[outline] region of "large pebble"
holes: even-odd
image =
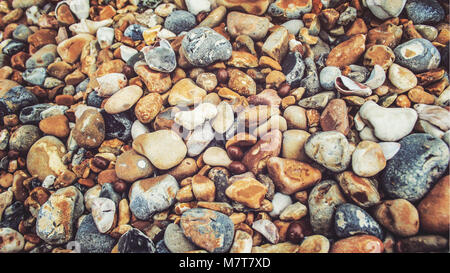
[[[119,253],[155,253],[156,249],[153,242],[148,236],[138,229],[132,228],[120,237],[118,244],[118,249]]]
[[[107,234],[101,233],[98,230],[91,213],[82,220],[75,237],[75,241],[79,243],[81,253],[110,253],[116,243],[116,239]]]
[[[210,28],[206,27],[200,27],[189,31],[183,39],[182,44],[182,50],[187,60],[194,66],[207,66],[215,62],[228,60],[231,56],[232,48],[231,43],[218,33]],[[204,53],[208,51],[208,55]]]
[[[171,130],[160,130],[154,132],[141,135],[133,141],[133,149],[139,153],[147,157],[156,168],[163,170],[167,170],[179,164],[185,157],[187,152],[187,148],[181,137]]]
[[[123,112],[131,108],[139,99],[142,96],[143,92],[142,88],[136,85],[130,85],[120,90],[112,95],[107,101],[104,106],[105,111],[110,114],[115,114]]]
[[[412,131],[416,122],[418,115],[413,109],[407,108],[385,108],[378,105],[372,101],[367,101],[360,109],[359,113],[362,119],[374,128],[375,137],[383,141],[394,142],[400,140]]]
[[[305,145],[305,151],[308,156],[315,161],[330,170],[335,172],[339,172],[345,170],[350,165],[353,148],[343,134],[339,132],[335,131],[329,131],[327,132],[320,132],[312,135],[308,139]]]
[[[420,219],[420,225],[422,229],[428,232],[433,233],[448,234],[449,230],[450,222],[450,210],[448,210],[448,205],[450,201],[450,178],[448,175],[440,179],[440,180],[430,191],[425,197],[419,204],[417,208],[419,213]]]
[[[49,175],[53,175],[58,176],[65,172],[68,168],[64,163],[62,158],[66,151],[65,145],[57,138],[53,136],[44,136],[34,143],[31,147],[28,153],[27,158],[27,168],[31,175],[35,175],[42,181]]]
[[[408,18],[414,22],[414,24],[431,24],[438,23],[443,20],[444,16],[445,16],[445,12],[441,5],[440,5],[438,1],[434,0],[411,0],[406,4],[405,8]]]
[[[257,209],[261,207],[261,204],[268,190],[266,186],[265,186],[255,179],[250,177],[240,179],[232,183],[226,190],[226,195],[231,199],[235,201],[243,204],[250,208]]]
[[[344,172],[339,174],[336,177],[339,182],[339,184],[346,196],[350,198],[353,202],[359,206],[364,207],[370,207],[379,203],[381,198],[377,188],[378,184],[374,179],[360,177],[349,171]]]
[[[308,197],[308,204],[310,216],[310,220],[311,226],[314,232],[326,236],[332,236],[334,233],[334,214],[337,206],[346,203],[345,196],[341,192],[339,186],[335,181],[329,180],[324,180],[316,185],[312,190]]]
[[[232,244],[234,236],[234,225],[230,218],[224,214],[207,209],[199,208],[191,209],[183,213],[181,217],[180,225],[186,237],[200,247],[212,253],[223,253],[228,251]]]
[[[382,241],[376,237],[371,235],[357,235],[336,241],[332,246],[329,253],[382,253],[384,250],[384,246]]]
[[[441,56],[439,52],[435,46],[429,41],[425,39],[421,38],[417,38],[404,43],[396,47],[394,51],[396,59],[396,63],[407,68],[416,73],[425,72],[437,68],[439,65],[441,60]]]
[[[85,148],[94,148],[99,147],[105,138],[105,121],[102,115],[96,110],[92,109],[87,109],[89,110],[84,111],[82,115],[77,120],[75,126],[72,133],[73,137],[78,145]]]
[[[179,189],[178,183],[172,175],[164,175],[156,177],[140,180],[134,183],[130,189],[129,198],[130,196],[130,211],[139,219],[144,220],[148,220],[151,216],[168,208],[174,203],[176,194]]]
[[[15,253],[19,252],[23,249],[25,242],[22,234],[21,234],[13,229],[9,228],[0,228],[0,253]]]
[[[265,17],[261,17],[249,14],[234,11],[227,14],[227,25],[228,31],[232,37],[236,37],[240,35],[247,35],[255,40],[260,40],[266,36],[268,31],[270,27],[270,21]]]
[[[390,198],[400,198],[405,199],[411,202],[415,202],[425,196],[435,182],[447,169],[449,158],[449,148],[443,141],[428,134],[413,134],[406,137],[399,142],[401,146],[399,151],[392,159],[387,162],[387,166],[382,174],[381,184],[383,189]]]
[[[117,177],[128,182],[133,182],[139,179],[147,177],[153,173],[153,167],[148,159],[143,156],[138,154],[135,150],[130,150],[123,153],[118,157],[115,165],[115,169]]]
[[[394,200],[388,200],[383,202],[375,208],[373,214],[376,220],[387,229],[391,232],[397,235],[404,237],[412,236],[416,234],[419,230],[419,215],[417,209],[411,203],[406,200],[402,199],[398,199]]]
[[[79,190],[73,186],[63,188],[51,195],[47,202],[42,205],[39,211],[36,223],[36,234],[44,241],[51,244],[60,244],[68,242],[74,236],[74,225],[76,221],[82,214],[84,210],[83,196]]]
[[[352,167],[354,172],[358,175],[363,177],[367,177],[374,176],[384,169],[386,165],[386,160],[384,156],[383,150],[379,144],[371,141],[361,141],[357,146],[352,156]]]
[[[336,235],[341,238],[362,234],[371,235],[378,237],[379,239],[383,239],[383,231],[377,222],[365,211],[359,207],[352,204],[343,204],[336,208],[335,219],[335,224],[334,224]]]
[[[172,253],[183,253],[189,251],[195,250],[196,248],[184,235],[182,230],[179,225],[172,223],[170,224],[169,224],[164,232],[164,242],[166,246],[170,251]]]

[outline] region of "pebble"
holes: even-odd
[[[50,45],[46,45],[41,48],[36,52],[26,61],[25,65],[27,69],[33,69],[39,67],[46,67],[50,64],[53,63],[57,56],[56,53],[57,46],[52,44],[48,44]]]
[[[67,166],[63,162],[62,158],[66,151],[65,145],[57,138],[53,136],[44,136],[35,142],[30,148],[26,159],[27,163],[27,168],[31,175],[35,175],[42,181],[49,175],[53,175],[58,176],[67,170]]]
[[[196,156],[203,152],[211,142],[214,138],[215,135],[211,126],[209,122],[205,122],[203,125],[197,126],[187,138],[186,141],[186,145],[188,150],[187,154],[189,155],[187,156]]]
[[[130,38],[134,41],[144,40],[142,34],[147,28],[141,25],[137,24],[132,24],[128,26],[123,33],[123,35]]]
[[[172,12],[167,17],[164,23],[164,28],[165,28],[174,33],[178,35],[179,34],[184,31],[188,31],[195,27],[196,25],[196,21],[195,17],[192,13],[182,10],[176,10]]]
[[[112,45],[114,40],[114,29],[109,27],[101,27],[97,29],[96,36],[99,44],[102,49]]]
[[[449,230],[450,214],[446,207],[449,202],[449,193],[450,180],[448,175],[441,178],[434,186],[425,197],[420,202],[417,207],[418,212],[420,217],[420,227],[427,232],[432,233],[447,234]]]
[[[205,95],[206,97],[207,91],[199,87],[190,79],[182,79],[175,84],[170,91],[168,101],[170,105],[191,106],[195,104],[200,102]]]
[[[345,135],[349,134],[350,128],[348,119],[347,108],[345,101],[341,99],[334,99],[329,102],[324,110],[321,115],[320,120],[320,125],[323,131],[337,131]]]
[[[306,238],[305,238],[301,244],[298,252],[301,253],[328,253],[330,248],[330,241],[325,237],[321,235],[313,235]]]
[[[219,147],[210,147],[204,152],[203,157],[203,161],[207,164],[211,166],[219,166],[228,167],[232,162],[232,161],[225,150]]]
[[[182,41],[182,48],[184,55],[188,61],[190,63],[195,66],[201,66],[199,67],[207,66],[215,62],[228,60],[231,56],[232,48],[230,42],[217,32],[207,27],[199,27],[188,32]],[[208,54],[204,54],[204,52],[208,52]]]
[[[219,212],[202,208],[196,208],[185,211],[181,216],[180,225],[185,236],[196,245],[206,250],[211,253],[222,253],[226,252],[230,249],[233,242],[234,234],[234,224],[228,216]]]
[[[115,245],[116,241],[114,238],[107,234],[101,233],[98,230],[93,218],[92,214],[90,214],[84,217],[79,226],[77,232],[75,236],[75,241],[79,243],[81,253],[110,253]]]
[[[350,164],[351,158],[354,148],[349,143],[343,134],[336,131],[329,131],[327,132],[321,132],[314,134],[310,137],[308,139],[305,144],[305,153],[312,159],[331,171],[338,172],[345,170]]]
[[[40,68],[30,69],[28,69],[24,72],[22,74],[23,79],[27,82],[33,85],[38,85],[42,86],[44,83],[46,76],[47,78],[46,69],[41,67]]]
[[[183,253],[188,251],[192,251],[196,249],[195,245],[192,244],[185,236],[181,227],[177,224],[172,223],[167,226],[167,227],[164,233],[164,243],[168,249],[171,253]]]
[[[254,174],[259,174],[267,166],[267,162],[271,156],[279,156],[281,149],[282,137],[282,133],[278,130],[273,130],[261,137],[261,139],[243,156],[242,162],[247,168],[250,171]]]
[[[189,12],[195,15],[197,15],[202,12],[204,12],[208,13],[211,9],[211,4],[209,0],[186,0],[185,3],[187,8]]]
[[[365,177],[369,177],[374,176],[380,172],[385,168],[386,164],[386,160],[384,156],[383,150],[379,144],[371,141],[361,141],[357,146],[352,155],[352,168],[355,173],[359,176]]]
[[[95,40],[95,36],[85,33],[81,34],[78,34],[70,38],[65,40],[58,44],[57,48],[57,52],[62,59],[64,61],[68,63],[74,63],[78,60],[81,55],[81,52],[84,46],[90,42],[90,41]]]
[[[293,19],[302,18],[303,15],[310,12],[312,10],[313,6],[312,0],[301,1],[294,3],[290,2],[286,3],[288,1],[280,0],[275,0],[269,7],[267,12],[271,15],[277,17],[281,16],[289,19]]]
[[[357,235],[336,241],[332,246],[329,253],[383,253],[384,249],[384,246],[382,241],[376,237],[371,235]]]
[[[385,169],[382,174],[381,185],[385,193],[392,198],[401,198],[413,202],[417,201],[422,198],[445,171],[448,165],[449,157],[449,151],[448,147],[443,141],[428,134],[413,134],[404,138],[399,142],[401,146],[400,149],[392,159],[388,161]]]
[[[254,230],[262,234],[269,242],[273,244],[277,244],[278,243],[280,238],[278,230],[274,223],[269,220],[265,219],[261,219],[254,222],[253,221],[252,227]]]
[[[308,197],[308,206],[310,217],[310,224],[314,233],[320,234],[328,237],[334,235],[334,216],[336,208],[340,205],[346,203],[346,199],[336,182],[332,180],[323,180],[314,186]]]
[[[65,115],[54,115],[56,116],[52,116],[42,119],[39,124],[39,129],[46,134],[55,136],[61,138],[67,137],[69,135],[70,131],[69,125],[69,121]]]
[[[372,92],[371,88],[349,78],[344,76],[340,76],[336,78],[335,83],[335,87],[338,91],[340,93],[344,95],[348,95],[352,96],[352,95],[365,97],[369,96],[373,93]]]
[[[119,253],[155,253],[156,249],[154,243],[148,236],[138,229],[132,228],[121,236],[117,244]]]
[[[411,0],[406,4],[405,9],[409,19],[413,21],[415,25],[416,24],[421,24],[426,23],[431,24],[440,22],[444,18],[445,14],[444,10],[437,0],[425,0],[421,1],[415,0]]]
[[[105,132],[106,130],[105,125],[105,121],[103,117],[97,110],[93,109],[89,109],[84,111],[82,115],[77,119],[75,126],[73,130],[72,135],[77,144],[81,147],[88,148],[94,148],[99,147],[105,138]]]
[[[68,186],[70,187],[62,188],[51,195],[47,202],[42,205],[39,211],[36,222],[36,234],[43,240],[50,244],[61,244],[66,243],[74,236],[74,229],[73,227],[75,222],[82,214],[84,210],[83,197],[80,191],[73,186]]]
[[[435,46],[429,41],[425,39],[421,38],[417,38],[404,43],[399,45],[394,49],[394,53],[396,58],[396,63],[407,68],[412,71],[416,73],[426,72],[427,71],[438,68],[441,61],[441,56],[439,52]]]
[[[130,85],[120,90],[112,95],[107,101],[104,106],[105,111],[110,114],[117,114],[126,111],[132,107],[139,99],[142,96],[143,92],[142,88],[136,85]]]
[[[179,189],[178,183],[172,175],[164,175],[145,179],[134,182],[130,189],[130,210],[138,219],[147,220],[156,213],[165,210],[174,204],[176,194]]]
[[[307,140],[310,136],[310,134],[303,130],[288,130],[283,133],[283,138],[282,145],[281,156],[286,159],[291,159],[299,161],[305,161],[309,158],[306,155],[304,147]]]
[[[392,159],[395,155],[400,149],[401,145],[399,143],[395,142],[379,142],[381,143],[377,143],[380,145],[384,155],[385,159],[388,160]]]
[[[284,27],[288,30],[289,33],[296,36],[299,33],[300,29],[304,27],[304,24],[302,20],[298,19],[294,19],[287,21],[281,25]]]
[[[371,10],[371,11],[378,19],[385,20],[394,17],[398,17],[403,10],[407,1],[405,0],[384,1],[368,0],[366,2],[367,7]]]
[[[335,92],[322,92],[304,99],[301,99],[298,103],[298,105],[304,108],[311,109],[321,109],[325,108],[329,101],[335,98],[336,96]]]
[[[93,200],[91,206],[92,216],[99,232],[104,233],[108,232],[113,226],[113,223],[115,219],[116,205],[112,200],[107,198],[100,197]]]
[[[414,108],[417,112],[420,120],[424,120],[438,127],[443,131],[448,131],[450,128],[450,111],[442,107],[433,105],[417,104],[413,106],[415,107]]]
[[[380,202],[381,198],[377,188],[379,183],[374,179],[361,177],[350,171],[346,171],[335,176],[339,182],[339,184],[346,196],[350,198],[354,203],[361,207],[367,208],[377,204]]]
[[[267,168],[269,175],[273,180],[278,189],[283,193],[288,194],[292,194],[299,191],[312,187],[316,183],[321,180],[321,174],[319,170],[313,167],[308,164],[298,161],[290,159],[285,159],[277,157],[271,157],[267,162]]]
[[[9,228],[0,228],[0,253],[16,253],[22,251],[24,247],[25,243],[25,241],[23,235],[13,229]]]
[[[402,199],[391,200],[385,201],[375,207],[373,214],[375,219],[383,226],[391,232],[395,234],[400,236],[405,237],[413,236],[417,234],[419,230],[419,215],[417,209],[411,203],[406,200]]]
[[[267,187],[262,184],[254,178],[249,177],[247,178],[240,179],[234,182],[227,188],[225,192],[226,196],[235,201],[245,205],[250,208],[256,209],[260,208],[263,200],[268,190]]]
[[[131,137],[131,128],[133,123],[130,118],[130,114],[128,111],[116,114],[109,114],[105,112],[107,111],[102,111],[101,114],[103,118],[105,126],[105,139],[112,139],[116,138],[122,141],[128,141]]]
[[[372,101],[368,101],[360,108],[359,113],[362,119],[370,125],[374,129],[374,133],[377,138],[383,141],[394,142],[401,139],[410,133],[413,129],[418,117],[417,112],[409,108],[385,108],[378,105]]]
[[[154,70],[166,73],[170,73],[175,69],[177,65],[176,56],[170,44],[167,40],[163,39],[159,41],[159,46],[151,48],[152,47],[145,47],[141,50],[144,54],[145,59],[150,68]]]
[[[355,205],[347,203],[341,205],[336,208],[335,219],[334,225],[335,229],[336,235],[341,238],[349,237],[349,236],[362,234],[371,235],[378,237],[379,239],[383,239],[384,235],[383,231],[379,225],[367,212]]]
[[[283,210],[279,217],[281,221],[294,221],[299,220],[305,216],[307,215],[307,207],[301,203],[297,202],[291,205],[290,205]]]
[[[326,61],[326,65],[329,66],[343,67],[352,64],[356,63],[360,56],[364,54],[366,48],[365,45],[366,39],[366,35],[358,34],[353,36],[349,39],[341,43],[332,49],[328,56]]]
[[[26,42],[29,35],[31,35],[33,32],[30,28],[23,24],[19,24],[13,32],[12,35],[14,39],[24,42]]]
[[[234,239],[233,244],[230,250],[230,253],[251,253],[252,250],[253,240],[249,233],[246,232],[241,230],[236,230]]]
[[[403,253],[431,252],[435,252],[440,251],[448,247],[448,240],[444,237],[437,235],[420,235],[416,236],[402,239],[397,243],[397,248],[398,252]]]
[[[321,87],[327,90],[334,90],[335,88],[335,81],[337,77],[341,76],[341,72],[339,68],[334,66],[328,66],[324,68],[323,68],[320,73],[320,83]]]
[[[125,75],[121,73],[109,73],[96,79],[99,85],[99,86],[96,90],[98,96],[103,97],[107,97],[111,96],[120,90],[126,87],[127,83],[127,79]]]
[[[266,36],[270,27],[270,21],[266,18],[234,11],[227,14],[227,25],[229,34],[233,37],[236,37],[240,35],[247,35],[254,40],[260,40]]]
[[[15,150],[21,152],[27,152],[37,140],[41,137],[41,133],[39,131],[38,127],[37,127],[33,125],[22,125],[12,133],[9,139],[9,146],[10,150]]]
[[[288,206],[292,204],[292,201],[289,195],[284,194],[279,192],[276,192],[273,196],[272,202],[273,208],[271,212],[268,214],[272,217],[278,217],[284,209]]]
[[[174,132],[170,130],[160,130],[155,132],[143,134],[136,138],[133,142],[133,149],[148,158],[155,167],[162,170],[167,170],[179,164],[184,158],[187,152],[187,147],[180,137]]]
[[[117,177],[128,182],[133,182],[138,180],[150,176],[154,172],[153,167],[149,160],[143,156],[140,155],[133,150],[130,150],[123,153],[118,157],[115,165],[115,169]]]

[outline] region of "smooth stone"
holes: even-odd
[[[253,221],[252,228],[256,231],[257,231],[263,235],[269,242],[273,244],[277,244],[280,238],[278,230],[274,223],[269,220],[265,219],[261,219],[254,222]]]
[[[191,106],[200,102],[205,95],[206,97],[207,91],[199,87],[190,79],[186,78],[179,81],[175,84],[169,92],[169,96],[168,101],[170,105]]]
[[[108,97],[113,95],[119,91],[120,90],[126,87],[128,81],[125,75],[121,73],[110,73],[103,76],[96,78],[97,82],[98,82],[99,86],[96,90],[98,96],[103,97]]]
[[[304,77],[301,81],[300,83],[300,87],[304,87],[306,90],[306,94],[310,96],[316,94],[321,91],[320,84],[319,75],[318,77],[317,68],[315,62],[312,58],[309,57],[304,59],[304,62],[306,66],[305,76]]]
[[[232,48],[231,43],[223,36],[212,29],[207,27],[199,27],[188,32],[182,40],[182,48],[184,55],[188,61],[190,63],[195,66],[207,66],[215,62],[228,60],[231,56]],[[204,53],[208,51],[208,55]]]
[[[301,107],[293,105],[291,105],[284,110],[283,116],[286,120],[288,128],[305,130],[306,128],[307,130],[307,123],[306,110]]]
[[[313,235],[305,238],[301,244],[298,252],[301,253],[328,253],[330,248],[330,242],[325,236],[319,235]]]
[[[294,19],[287,21],[281,25],[287,29],[289,33],[295,36],[299,33],[300,29],[304,27],[304,24],[302,20],[298,19]]]
[[[442,236],[436,235],[419,235],[415,236],[402,239],[397,242],[397,251],[400,253],[418,253],[437,252],[441,252],[448,247],[449,242],[447,238]]]
[[[328,56],[326,62],[326,66],[331,66],[342,67],[356,63],[359,58],[364,54],[365,50],[366,35],[358,34],[353,36],[349,39],[340,43],[335,47],[331,51]]]
[[[202,12],[208,13],[211,9],[211,4],[209,0],[185,0],[185,3],[187,8],[189,12],[195,15],[197,15]]]
[[[96,34],[97,40],[99,44],[102,49],[107,48],[107,47],[112,45],[114,41],[114,29],[109,27],[100,27],[99,29],[98,27]]]
[[[386,165],[386,160],[381,146],[377,143],[369,141],[361,141],[357,146],[352,155],[352,168],[355,173],[360,176],[365,177],[369,177],[374,176],[384,169]]]
[[[310,215],[310,222],[314,233],[320,234],[328,237],[334,235],[334,214],[337,207],[342,204],[346,203],[346,198],[341,192],[339,186],[335,181],[329,180],[325,180],[318,183],[312,190],[308,197],[308,207]]]
[[[384,246],[382,241],[376,237],[371,235],[357,235],[336,241],[332,246],[329,253],[382,253],[384,250]]]
[[[145,59],[150,68],[154,70],[166,73],[169,73],[176,69],[177,64],[176,57],[175,53],[170,44],[167,40],[163,39],[159,41],[159,46],[155,47],[145,47],[141,50],[144,54]]]
[[[281,193],[278,192],[274,194],[272,201],[273,208],[271,212],[268,214],[272,217],[278,217],[285,208],[292,204],[292,201],[290,197],[291,196]]]
[[[418,81],[416,76],[415,76],[413,72],[404,67],[402,67],[396,64],[392,64],[390,68],[388,74],[389,79],[394,86],[402,91],[407,91],[417,86]]]
[[[2,48],[2,53],[8,56],[12,56],[21,51],[24,50],[25,46],[26,45],[22,42],[13,40],[11,40],[3,47]]]
[[[195,245],[194,245],[184,236],[183,231],[179,225],[172,223],[170,224],[169,224],[164,232],[164,240],[163,238],[164,243],[168,249],[171,253],[183,253],[188,251],[192,251],[196,249]]]
[[[21,201],[16,201],[13,203],[4,210],[2,220],[0,223],[0,228],[10,228],[16,230],[18,230],[20,223],[25,220],[28,215],[27,209],[23,204]]]
[[[377,180],[362,177],[358,176],[354,173],[350,171],[346,171],[335,176],[339,182],[339,184],[346,196],[348,197],[357,205],[365,208],[370,207],[379,203],[381,198],[377,188],[378,184]]]
[[[292,89],[300,87],[302,79],[305,73],[306,66],[302,58],[302,55],[298,52],[289,52],[283,60],[282,65],[282,71],[284,75],[285,73],[286,78],[286,82],[289,84]]]
[[[123,33],[123,35],[130,38],[134,41],[144,40],[143,39],[142,33],[148,28],[138,24],[132,24],[128,26]]]
[[[33,32],[30,28],[23,24],[19,24],[13,32],[12,34],[13,38],[20,41],[25,42],[27,41],[28,36],[30,36]]]
[[[113,223],[115,218],[116,207],[115,203],[111,200],[107,198],[100,197],[93,200],[91,206],[92,216],[99,232],[101,233],[105,233],[113,227]]]
[[[360,108],[359,113],[362,119],[372,127],[377,138],[383,141],[394,142],[399,140],[408,135],[413,129],[418,117],[417,112],[409,108],[385,108],[378,105],[372,101],[368,101]]]
[[[291,194],[314,186],[317,182],[321,180],[322,176],[319,170],[313,167],[306,163],[290,159],[286,159],[277,157],[271,157],[267,162],[267,168],[269,175],[273,180],[278,190],[285,194]]]
[[[366,4],[367,6],[371,11],[378,19],[385,20],[394,17],[398,17],[403,10],[407,1],[405,0],[385,0],[381,1],[371,0],[366,0]]]
[[[243,157],[242,162],[247,168],[251,172],[256,175],[262,172],[266,168],[269,158],[273,156],[277,156],[280,154],[282,141],[282,134],[280,130],[275,129],[262,136],[259,141],[248,150]]]
[[[264,43],[261,50],[269,56],[276,60],[276,61],[280,63],[282,61],[288,50],[288,39],[289,33],[286,28],[282,27],[280,27],[270,34]]]
[[[325,108],[329,101],[335,98],[336,96],[335,92],[330,91],[328,92],[322,92],[304,99],[301,99],[298,103],[298,105],[304,108],[311,109],[321,109]]]
[[[244,205],[250,208],[255,209],[259,209],[266,194],[269,189],[261,183],[255,179],[251,177],[246,177],[244,178],[239,178],[235,181],[227,188],[225,192],[226,196],[232,200]]]
[[[139,99],[143,94],[142,88],[136,85],[130,85],[120,90],[112,95],[107,101],[104,106],[105,111],[110,114],[117,114],[129,110]]]
[[[417,207],[419,213],[420,219],[420,224],[421,228],[427,232],[433,233],[446,234],[449,232],[450,214],[449,210],[447,208],[450,198],[449,190],[450,182],[449,176],[447,175],[439,180],[436,184],[425,197],[425,198],[421,200]]]
[[[29,150],[27,157],[27,168],[31,175],[35,175],[42,181],[49,175],[53,175],[58,176],[67,170],[67,166],[63,162],[62,158],[66,151],[65,145],[57,138],[53,136],[44,136],[38,140],[33,144]]]
[[[155,253],[156,249],[153,241],[145,234],[141,231],[135,228],[132,228],[120,237],[118,244],[118,253]]]
[[[381,147],[383,153],[386,160],[389,160],[393,158],[400,149],[401,145],[399,143],[395,142],[381,142],[379,143],[378,143]]]
[[[369,77],[365,83],[364,81],[364,84],[373,90],[377,89],[378,87],[382,86],[386,79],[386,74],[384,70],[380,65],[376,64],[375,64],[373,69]]]
[[[68,63],[75,63],[79,58],[82,52],[83,47],[87,44],[94,40],[95,40],[95,36],[88,34],[84,33],[82,34],[78,34],[70,38],[65,40],[58,44],[57,51],[62,60]]]
[[[149,133],[150,131],[148,127],[140,122],[141,121],[138,120],[134,121],[131,128],[131,132],[132,138],[133,140],[137,138],[139,136],[146,133]]]
[[[219,147],[210,147],[204,152],[203,157],[203,161],[207,164],[211,166],[219,166],[228,167],[232,162],[232,161],[225,150]]]
[[[90,214],[83,218],[75,236],[75,240],[80,244],[80,253],[110,253],[116,243],[116,239],[107,234],[100,233],[98,230],[93,218],[91,214]]]
[[[406,137],[399,142],[401,146],[399,151],[392,159],[388,161],[385,169],[381,177],[381,185],[385,193],[391,198],[399,198],[414,202],[422,198],[432,187],[436,180],[440,178],[447,168],[449,159],[449,148],[443,141],[428,134],[413,134]]]
[[[198,155],[203,152],[215,136],[215,135],[209,122],[207,122],[202,125],[195,128],[186,140],[186,145],[188,150],[187,154],[191,157],[194,157]]]
[[[439,33],[439,32],[435,27],[427,25],[414,25],[415,28],[423,37],[431,42],[435,40],[437,37]]]
[[[195,16],[191,13],[187,11],[183,10],[175,10],[167,17],[164,23],[164,28],[165,28],[178,35],[179,34],[184,31],[188,31],[195,27],[196,25],[196,20]]]
[[[305,152],[305,148],[304,147],[307,140],[311,134],[303,130],[288,130],[283,133],[283,139],[282,144],[281,157],[288,159],[291,159],[301,161],[306,161],[308,158]]]
[[[40,208],[36,222],[36,233],[41,239],[50,244],[60,244],[68,242],[74,236],[74,225],[76,221],[82,214],[84,210],[83,196],[77,188],[72,186],[61,189],[52,194],[50,197]]]
[[[84,111],[82,115],[77,120],[74,128],[72,134],[74,139],[79,146],[86,148],[94,148],[99,147],[105,138],[105,121],[102,115],[96,110],[92,109],[87,109],[89,110]]]
[[[216,106],[210,103],[203,103],[199,105],[192,111],[181,111],[175,114],[175,122],[180,125],[189,130],[193,130],[207,121],[213,118],[217,115],[217,110]]]
[[[343,204],[337,207],[335,215],[335,231],[337,236],[341,238],[349,237],[355,235],[362,235],[360,234],[370,235],[374,236],[380,239],[383,239],[384,233],[379,224],[365,211],[359,207],[355,205],[347,203],[348,204]]]
[[[240,13],[242,12],[231,11],[227,16],[227,20],[226,24],[228,29],[229,34],[233,37],[236,37],[240,35],[247,35],[254,40],[260,40],[264,38],[267,34],[270,27],[270,23],[269,19],[265,17],[261,17],[250,14]]]
[[[437,0],[411,0],[406,4],[405,8],[408,18],[414,22],[414,24],[419,24],[426,23],[431,24],[436,23],[436,24],[443,20],[445,14],[444,10]]]
[[[23,235],[13,229],[9,228],[0,228],[0,253],[16,253],[22,251],[25,244],[25,241]]]
[[[426,72],[427,71],[438,68],[441,61],[441,56],[439,52],[435,46],[429,41],[425,39],[421,38],[417,38],[404,43],[397,46],[394,50],[395,55],[396,59],[396,63],[402,66],[407,68],[416,73]]]
[[[57,56],[56,55],[56,50],[57,46],[52,44],[49,44],[44,46],[34,53],[31,57],[27,59],[25,65],[27,69],[33,69],[39,67],[46,67],[50,64],[53,63]]]
[[[229,253],[251,253],[253,244],[253,240],[249,233],[246,232],[241,230],[236,230],[234,239],[233,244],[231,248]]]
[[[427,121],[433,125],[439,127],[442,131],[446,131],[450,130],[450,111],[442,107],[434,105],[418,104],[414,104],[414,108],[418,113],[419,119]]]
[[[327,66],[321,70],[319,78],[321,87],[327,90],[334,90],[335,88],[335,81],[337,77],[341,76],[341,72],[339,68],[334,66]]]
[[[15,150],[23,153],[28,151],[33,144],[41,137],[41,134],[37,126],[31,125],[22,125],[14,131],[11,135],[9,139],[9,149],[11,150]]]
[[[283,210],[279,217],[281,221],[294,221],[302,219],[303,217],[307,215],[308,211],[306,206],[299,202],[293,203],[295,204],[290,205]]]
[[[165,210],[175,203],[175,197],[179,187],[177,182],[173,176],[169,175],[164,175],[151,178],[149,178],[137,181],[131,186],[129,195],[130,197],[130,210],[138,219],[147,220],[156,213]]]
[[[234,121],[234,112],[232,106],[228,103],[224,101],[217,106],[217,114],[213,121],[212,122],[212,127],[214,131],[220,134],[222,134],[226,132],[232,125]]]
[[[336,131],[330,131],[326,132],[320,132],[312,135],[307,141],[305,145],[305,151],[308,156],[315,161],[331,171],[338,172],[345,170],[349,166],[351,159],[353,149],[343,134]]]
[[[180,224],[185,236],[195,244],[211,253],[223,253],[228,251],[232,244],[234,236],[234,225],[229,217],[222,213],[207,209],[199,208],[195,208],[186,211],[182,214]]]
[[[250,77],[250,76],[243,72],[237,69],[232,69],[229,74],[229,78],[228,85],[232,90],[234,90],[241,95],[246,96],[256,95],[256,83],[253,78]]]
[[[22,74],[23,80],[33,85],[37,85],[42,86],[44,83],[45,79],[47,76],[46,69],[42,67],[37,67],[39,68],[29,69],[25,70]]]
[[[41,120],[40,113],[49,108],[53,106],[50,104],[45,103],[43,104],[37,104],[29,106],[22,108],[19,115],[19,119],[22,123],[26,124],[28,123],[32,123],[36,124]]]
[[[154,172],[153,167],[148,159],[140,155],[133,150],[130,150],[123,153],[118,157],[115,165],[115,169],[117,177],[128,182],[133,182],[140,179],[145,178],[149,176]]]
[[[170,130],[161,130],[141,135],[134,140],[132,145],[134,150],[143,155],[146,156],[155,167],[162,170],[167,170],[179,164],[185,157],[187,153],[187,147],[179,135]]]
[[[348,111],[345,100],[340,99],[332,99],[327,105],[320,117],[320,125],[323,131],[337,131],[345,135],[349,134],[350,128],[348,117]]]
[[[396,235],[403,237],[407,237],[416,235],[419,230],[419,215],[417,209],[411,203],[406,200],[402,199],[397,199],[393,200],[388,200],[383,202],[375,207],[373,214],[375,219],[384,227],[388,230]]]

